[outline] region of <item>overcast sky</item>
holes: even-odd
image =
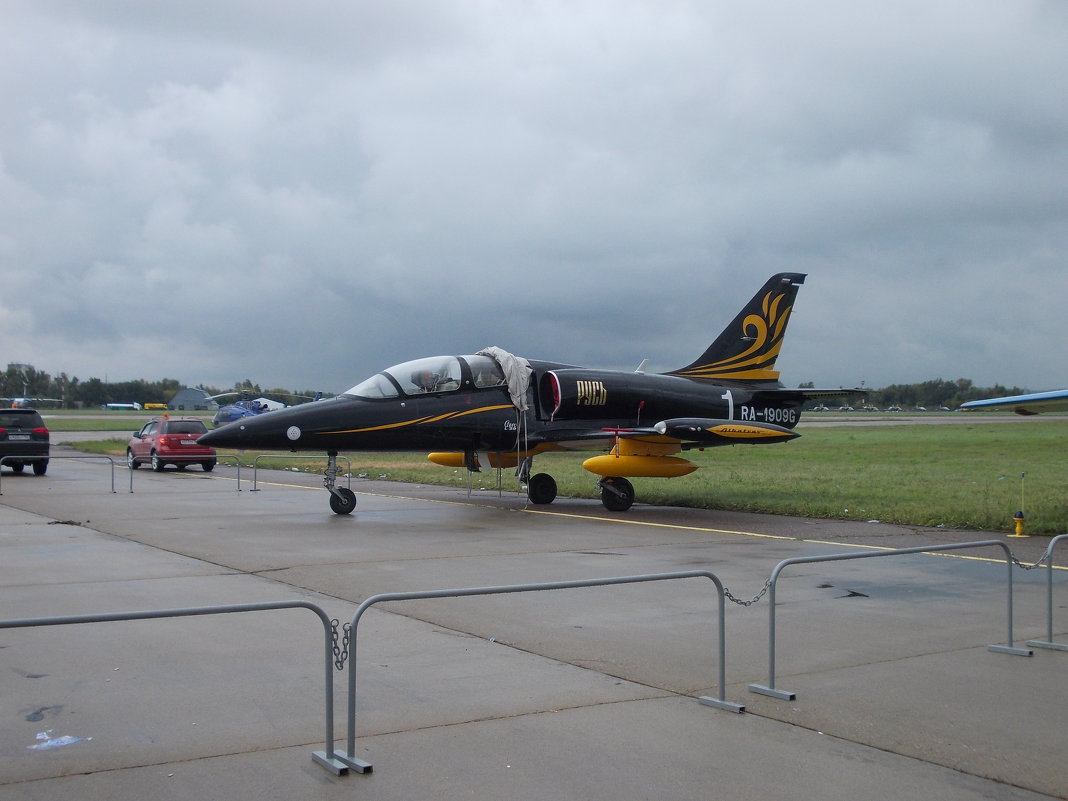
[[[470,352],[492,344],[526,357],[631,369],[646,357],[657,373],[690,364],[771,273],[807,272],[778,367],[786,385],[871,386],[958,377],[1037,390],[1068,386],[1065,334],[1068,265],[1068,3],[994,0],[723,2],[716,0],[378,0],[185,0],[181,2],[5,0],[0,5],[0,363],[25,362],[49,373],[114,381],[169,378],[227,388],[246,377],[266,387],[343,391],[378,369],[418,356]]]

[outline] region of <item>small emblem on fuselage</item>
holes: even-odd
[[[292,441],[295,441],[299,439],[301,435],[301,431],[299,427],[295,426],[291,426],[287,429],[286,434],[287,438]]]

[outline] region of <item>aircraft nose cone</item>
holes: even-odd
[[[212,447],[232,447],[231,443],[233,438],[229,433],[220,428],[216,428],[201,435],[198,439],[199,444]]]
[[[323,430],[335,427],[337,420],[345,415],[346,405],[325,401],[267,412],[233,421],[205,433],[199,438],[199,442],[207,446],[240,449],[287,450],[318,450],[321,443],[317,437]]]
[[[285,444],[285,438],[273,423],[262,417],[240,419],[207,432],[200,437],[198,443],[213,447],[234,448],[259,447],[270,448]]]

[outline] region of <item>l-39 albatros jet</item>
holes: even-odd
[[[473,355],[422,358],[385,369],[337,397],[240,420],[200,436],[201,444],[229,448],[328,452],[324,482],[335,514],[350,514],[356,506],[355,493],[338,485],[337,453],[344,451],[428,451],[431,462],[452,467],[514,467],[533,504],[549,504],[557,497],[556,481],[546,473],[531,474],[533,458],[548,451],[597,450],[606,452],[585,460],[583,467],[598,476],[602,502],[609,511],[626,511],[635,499],[630,477],[678,477],[698,468],[676,453],[719,445],[779,443],[800,436],[793,431],[805,400],[862,393],[854,390],[786,389],[774,368],[803,274],[785,273],[772,276],[703,354],[690,365],[661,374],[645,374],[644,363],[634,372],[592,369],[553,362],[521,359],[494,346]]]

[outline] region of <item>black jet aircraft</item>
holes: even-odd
[[[703,354],[690,365],[661,374],[645,374],[643,365],[633,372],[584,368],[555,362],[523,359],[493,347],[473,355],[428,357],[400,364],[376,374],[337,397],[237,421],[200,436],[201,444],[229,448],[328,452],[325,482],[335,514],[351,514],[357,502],[353,491],[337,485],[339,451],[428,451],[431,462],[452,467],[514,467],[533,504],[549,504],[557,497],[556,482],[548,473],[531,474],[533,458],[549,451],[598,450],[606,452],[586,460],[582,466],[599,477],[602,504],[611,511],[626,511],[635,500],[630,477],[676,477],[698,468],[676,453],[719,445],[780,443],[798,436],[794,431],[805,400],[863,393],[855,390],[786,389],[774,367],[804,274],[784,273],[772,276]]]

